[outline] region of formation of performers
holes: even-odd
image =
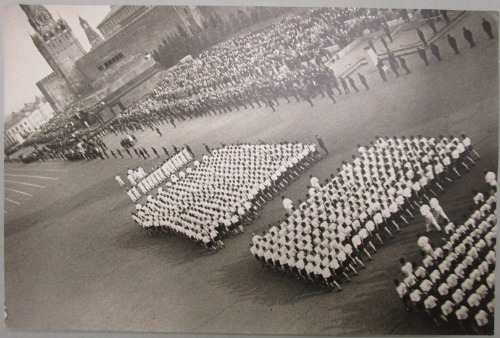
[[[408,262],[401,258],[401,270],[403,277],[402,281],[395,279],[396,290],[405,305],[407,311],[415,310],[433,319],[437,326],[444,325],[453,332],[461,334],[475,334],[488,335],[493,334],[494,328],[495,277],[496,255],[495,249],[497,228],[496,207],[496,185],[489,184],[487,191],[482,192],[474,191],[474,206],[469,214],[463,215],[464,223],[457,226],[449,222],[445,228],[446,233],[441,239],[441,243],[433,243],[428,237],[418,234],[418,243],[423,259],[420,265],[415,262]],[[496,174],[487,171],[486,175],[496,180]]]
[[[306,201],[298,203],[297,209],[289,198],[283,197],[283,205],[287,210],[286,219],[263,235],[252,237],[251,252],[262,266],[297,278],[303,281],[332,289],[336,287],[341,290],[340,284],[342,279],[350,281],[349,273],[357,275],[357,268],[364,267],[363,256],[371,260],[372,253],[377,252],[376,242],[383,246],[383,237],[393,238],[393,231],[400,231],[400,226],[408,224],[407,218],[412,218],[421,205],[430,203],[431,197],[461,175],[459,171],[468,171],[470,165],[475,165],[472,156],[480,157],[473,148],[469,138],[462,134],[462,140],[452,136],[448,139],[442,136],[438,139],[422,137],[379,138],[368,147],[359,146],[360,157],[353,156],[352,163],[343,162],[342,169],[338,168],[338,176],[331,175],[322,185],[317,178],[312,177]]]
[[[141,197],[141,192],[144,196],[150,191],[168,179],[175,183],[178,179],[175,174],[179,169],[183,167],[188,163],[193,160],[193,155],[188,148],[183,148],[181,151],[166,159],[160,164],[150,170],[148,175],[141,166],[135,170],[129,169],[127,172],[127,178],[130,182],[132,186],[127,190],[127,194],[134,203]],[[178,175],[182,178],[186,174],[181,171]]]
[[[230,145],[211,151],[211,156],[204,155],[202,162],[195,161],[193,167],[186,169],[186,175],[159,188],[156,196],[148,195],[145,205],[138,204],[131,218],[150,233],[174,233],[203,246],[208,250],[216,251],[224,245],[222,240],[231,234],[235,235],[244,231],[243,225],[250,223],[258,215],[257,211],[270,199],[276,195],[321,157],[314,144],[294,143],[270,144],[242,144]]]

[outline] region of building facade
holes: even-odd
[[[49,103],[44,101],[39,101],[26,105],[26,107],[17,112],[13,112],[11,119],[5,123],[4,130],[4,145],[7,147],[17,142],[21,144],[25,141],[26,136],[37,130],[38,128],[50,120],[54,115],[54,111]]]
[[[204,19],[219,9],[223,17],[231,12],[235,13],[243,7],[224,7],[170,6],[111,6],[110,11],[97,27],[102,37],[81,17],[80,26],[85,32],[92,47],[90,51],[86,52],[64,19],[55,20],[45,7],[40,5],[20,5],[26,14],[29,22],[35,31],[32,37],[34,44],[54,71],[36,84],[55,112],[63,112],[70,106],[81,103],[88,107],[104,102],[112,113],[109,118],[124,108],[125,104],[140,98],[144,94],[135,89],[158,72],[160,67],[149,55],[162,41],[167,36],[180,26],[189,33],[201,29]]]

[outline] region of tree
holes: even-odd
[[[224,36],[229,36],[232,32],[232,28],[230,23],[228,22],[224,24],[224,28],[223,30]]]
[[[161,63],[161,61],[159,60],[161,60],[159,52],[155,49],[154,51],[153,49],[152,56],[152,57],[156,62]]]
[[[253,7],[250,12],[250,16],[251,22],[254,24],[256,24],[261,21],[260,20],[259,8],[257,7]]]
[[[222,27],[224,24],[224,22],[221,16],[217,13],[215,13],[215,18],[217,22],[218,27]]]
[[[259,8],[260,16],[261,20],[265,21],[270,19],[272,16],[272,14],[269,8],[270,7],[261,7]]]
[[[182,38],[187,38],[188,36],[188,31],[183,27],[181,26],[183,25],[177,24],[177,30],[179,34]]]
[[[210,21],[208,20],[203,19],[202,23],[202,27],[203,31],[205,31],[209,29],[210,25]]]
[[[218,40],[218,32],[216,29],[210,28],[207,33],[207,38],[209,42],[209,45],[215,44]]]
[[[238,18],[233,15],[235,14],[231,14],[230,17],[230,21],[229,21],[231,28],[232,32],[234,33],[240,30],[240,22]]]
[[[250,25],[251,21],[249,16],[244,12],[242,10],[238,10],[237,15],[242,27],[246,27],[246,26]]]
[[[213,14],[212,14],[209,19],[209,24],[210,28],[214,29],[214,30],[218,28],[218,22],[216,16]]]
[[[190,53],[194,58],[194,56],[200,54],[204,47],[200,34],[197,34],[191,38],[190,49],[189,55]]]

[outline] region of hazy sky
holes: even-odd
[[[34,31],[28,22],[26,15],[18,5],[6,4],[3,8],[4,90],[4,113],[7,117],[11,112],[22,108],[25,102],[31,102],[35,97],[42,95],[35,83],[50,74],[52,70],[33,44],[30,36]],[[60,16],[65,19],[84,48],[90,51],[90,45],[84,32],[79,23],[78,14],[84,19],[98,32],[96,27],[109,11],[110,6],[83,5],[45,5],[56,20]]]

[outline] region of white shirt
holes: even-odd
[[[487,172],[485,176],[485,181],[489,184],[491,184],[495,179],[496,181],[496,174],[493,172]]]
[[[432,309],[436,307],[437,305],[437,300],[434,296],[430,295],[432,296],[428,296],[424,303],[426,309]]]
[[[283,199],[283,204],[284,208],[288,210],[292,208],[293,204],[292,200],[288,199],[290,198],[287,198]]]

